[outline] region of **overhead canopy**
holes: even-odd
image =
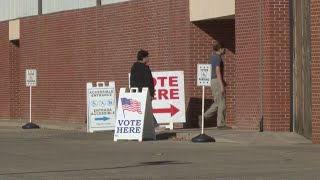
[[[19,40],[20,38],[20,20],[19,19],[15,20],[9,21],[9,39],[10,41],[15,40]]]
[[[234,19],[235,15],[235,0],[189,0],[190,20],[191,21],[209,20],[212,19]]]

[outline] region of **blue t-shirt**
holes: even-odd
[[[212,68],[212,77],[210,78],[215,79],[217,78],[216,72],[216,68],[217,66],[221,67],[221,65],[222,61],[220,56],[216,54],[212,56],[209,63],[211,64]]]

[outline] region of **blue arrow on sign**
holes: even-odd
[[[100,118],[95,118],[96,121],[106,121],[111,119],[112,118],[104,117],[98,117]]]

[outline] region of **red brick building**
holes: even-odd
[[[116,89],[128,86],[127,73],[135,60],[136,50],[143,48],[150,52],[151,61],[150,65],[153,71],[181,70],[185,71],[185,89],[187,117],[187,123],[176,127],[197,127],[197,117],[201,111],[201,88],[196,86],[196,64],[207,63],[212,53],[212,45],[217,41],[223,41],[227,49],[227,53],[223,60],[225,65],[225,79],[227,83],[227,124],[235,128],[258,131],[263,123],[263,131],[295,131],[311,139],[316,143],[320,143],[320,77],[318,73],[320,66],[320,2],[315,0],[238,0],[234,1],[234,14],[230,16],[199,17],[201,19],[192,19],[196,11],[189,0],[133,0],[125,2],[45,14],[21,18],[19,20],[19,38],[10,40],[10,20],[0,22],[0,69],[1,75],[0,100],[0,120],[27,122],[29,117],[29,90],[25,85],[25,69],[33,68],[38,70],[38,85],[33,91],[33,120],[39,124],[57,124],[61,126],[85,126],[86,120],[86,82],[109,81],[116,80]],[[205,105],[210,106],[211,93],[208,87],[206,94],[208,101]],[[223,9],[223,4],[216,3],[216,8]]]

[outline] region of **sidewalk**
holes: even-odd
[[[212,137],[219,143],[229,143],[251,145],[284,145],[307,144],[312,144],[312,141],[296,133],[292,132],[262,132],[244,131],[235,129],[227,130],[219,130],[216,128],[204,128],[204,134]],[[191,139],[201,133],[201,128],[195,128],[193,129],[181,129],[167,130],[157,133],[157,139],[160,140],[189,141],[191,141]],[[80,125],[74,126],[76,128],[72,128],[69,126],[61,127],[61,124],[57,125],[54,124],[50,125],[46,125],[40,124],[41,129],[55,129],[73,132],[81,132],[85,133],[85,128]],[[8,121],[0,121],[0,127],[10,127],[21,128],[26,122]],[[100,132],[109,136],[110,133],[110,140],[114,139],[113,138],[113,132],[110,131]]]
[[[262,132],[244,131],[235,129],[227,130],[219,130],[216,128],[205,128],[203,133],[214,138],[216,142],[223,143],[231,143],[244,144],[251,145],[249,144],[270,145],[275,145],[288,144],[286,145],[295,144],[312,144],[312,141],[296,133],[292,132]],[[184,140],[191,141],[191,139],[201,133],[201,129],[198,128],[194,129],[188,129],[174,130],[176,133],[176,137],[173,139],[180,140]]]

